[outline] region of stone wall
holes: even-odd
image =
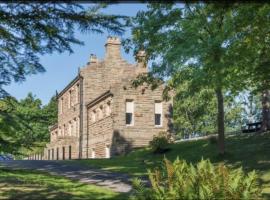
[[[112,142],[113,125],[112,114],[113,110],[112,109],[113,105],[112,96],[109,94],[108,96],[99,101],[93,105],[88,106],[88,131],[87,129],[88,135],[87,139],[88,143],[85,147],[87,152],[87,157],[92,157],[92,152],[95,151],[95,157],[98,158],[104,158],[106,153],[105,151],[106,147],[109,148]]]
[[[124,144],[124,149],[127,149],[127,147],[138,147],[147,146],[154,136],[163,131],[168,132],[170,131],[171,117],[171,102],[167,102],[163,101],[162,96],[163,87],[161,86],[155,90],[152,91],[148,86],[140,86],[136,89],[132,87],[130,82],[128,79],[125,84],[125,81],[121,86],[116,88],[112,91],[114,95],[114,132],[117,132],[120,137],[125,139]],[[125,116],[126,110],[125,109],[126,100],[133,100],[134,104],[134,125],[130,126],[126,125]],[[155,126],[155,102],[162,102],[162,126]]]
[[[71,154],[72,159],[81,158],[90,158],[93,156],[96,158],[103,158],[128,152],[132,147],[140,147],[148,145],[150,140],[161,131],[169,131],[171,113],[170,108],[171,102],[162,102],[162,127],[156,127],[154,123],[154,109],[155,101],[162,101],[162,86],[153,91],[145,85],[140,86],[136,89],[131,86],[131,80],[135,79],[139,74],[147,72],[146,61],[146,56],[144,51],[139,51],[136,58],[137,64],[129,64],[122,58],[120,53],[121,43],[119,39],[114,37],[109,37],[105,45],[106,51],[104,60],[98,60],[95,55],[91,55],[89,61],[86,66],[80,69],[78,76],[58,95],[58,123],[55,127],[51,129],[51,140],[44,151],[44,159],[49,159],[48,153],[50,150],[50,156],[54,151],[54,159],[56,159],[57,149],[58,147],[58,159],[62,159],[63,147],[65,147],[65,158],[68,159],[69,155],[69,145],[72,150]],[[127,99],[132,99],[135,105],[134,112],[134,126],[126,126],[126,112],[125,108]],[[93,121],[93,111],[97,117]],[[110,101],[109,111],[107,106]]]

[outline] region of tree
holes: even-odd
[[[252,92],[256,95],[261,94],[262,114],[262,130],[265,131],[270,129],[270,83],[269,79],[270,71],[270,35],[269,31],[270,27],[270,5],[266,3],[265,4],[259,3],[253,3],[251,4],[246,4],[239,6],[237,10],[234,13],[233,23],[235,28],[235,37],[232,38],[232,43],[230,49],[230,54],[231,58],[235,61],[234,64],[238,66],[242,71],[242,72],[246,72],[244,76],[245,76],[244,82],[252,87]]]
[[[108,15],[102,14],[100,10],[106,6],[103,4],[99,4],[89,7],[69,2],[61,3],[27,3],[20,2],[16,3],[0,4],[0,93],[2,98],[7,94],[3,88],[4,85],[8,85],[13,81],[24,81],[27,75],[44,72],[45,68],[39,63],[39,56],[44,54],[56,52],[61,53],[66,51],[72,54],[72,44],[84,44],[80,40],[76,38],[74,34],[76,30],[86,33],[92,32],[97,33],[102,33],[106,30],[120,35],[124,30],[124,24],[121,20],[126,18],[122,16]]]
[[[107,15],[102,13],[101,9],[107,6],[104,4],[97,4],[89,7],[67,1],[63,3],[24,3],[24,2],[0,4],[0,97],[2,106],[0,108],[0,117],[2,125],[0,129],[0,133],[1,145],[0,150],[10,150],[10,152],[18,151],[18,147],[28,147],[35,139],[30,137],[32,133],[39,133],[42,138],[46,131],[44,126],[40,126],[40,123],[28,125],[28,121],[24,121],[27,116],[22,116],[22,114],[29,114],[28,119],[37,117],[27,110],[33,108],[22,108],[17,100],[9,96],[3,87],[9,84],[13,81],[18,82],[24,81],[28,75],[45,72],[45,68],[41,64],[39,60],[39,56],[46,54],[67,52],[72,53],[72,44],[83,45],[83,42],[75,37],[75,29],[83,33],[102,33],[105,31],[116,34],[122,34],[126,25],[124,23],[127,18],[123,16]],[[29,95],[28,101],[35,101]],[[33,105],[38,111],[40,105]],[[26,134],[24,138],[21,134]],[[20,111],[17,110],[19,105]],[[31,102],[34,104],[39,102]]]
[[[210,134],[215,132],[216,128],[215,118],[216,108],[216,102],[214,97],[214,91],[207,89],[198,89],[192,88],[191,81],[186,79],[186,75],[194,73],[188,69],[187,71],[183,71],[173,75],[172,79],[168,83],[171,87],[175,89],[175,94],[173,99],[174,111],[173,109],[174,116],[173,114],[174,127],[177,133],[183,136],[187,136],[195,134],[204,135]]]
[[[192,87],[197,88],[214,89],[217,105],[218,150],[220,154],[225,154],[225,139],[224,134],[225,130],[224,101],[224,94],[229,91],[236,93],[245,87],[242,81],[241,71],[232,64],[232,60],[228,55],[229,42],[233,35],[233,27],[231,23],[233,17],[232,6],[228,4],[208,4],[199,3],[191,5],[185,4],[184,6],[171,4],[150,4],[147,11],[139,12],[133,21],[133,42],[135,49],[135,53],[142,48],[148,53],[148,59],[156,61],[152,65],[152,74],[165,78],[175,73],[191,68],[194,72],[188,77],[192,82]]]
[[[47,117],[46,118],[46,121],[48,125],[47,124],[47,128],[51,125],[55,125],[53,124],[57,123],[57,116],[58,110],[57,101],[57,97],[55,96],[53,96],[50,100],[48,104],[43,107],[43,116]]]
[[[0,132],[0,142],[1,140],[0,152],[6,152],[11,153],[15,155],[30,149],[36,147],[49,141],[49,133],[48,126],[56,122],[57,120],[57,105],[55,96],[51,98],[51,100],[48,105],[42,106],[41,100],[37,98],[30,92],[25,99],[18,101],[14,98],[8,96],[1,100],[0,99],[0,103],[2,110],[6,110],[4,114],[0,115],[0,123],[1,127]]]

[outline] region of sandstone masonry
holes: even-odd
[[[169,132],[171,124],[171,102],[166,102],[162,100],[163,85],[153,91],[146,85],[142,85],[136,88],[132,87],[131,83],[140,73],[147,73],[147,68],[145,60],[145,51],[140,51],[137,56],[137,64],[130,64],[123,60],[120,53],[121,43],[118,37],[109,37],[105,45],[106,49],[106,54],[104,60],[98,60],[95,55],[91,55],[89,61],[86,66],[79,70],[78,75],[57,95],[58,103],[58,123],[50,127],[50,141],[45,148],[43,156],[38,158],[53,160],[73,159],[96,158],[109,158],[116,155],[124,154],[133,148],[147,146],[154,136],[162,131]]]

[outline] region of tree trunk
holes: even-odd
[[[222,92],[221,88],[217,88],[219,89],[216,89],[216,92],[218,107],[217,123],[218,129],[218,151],[220,155],[223,155],[225,152],[225,138],[224,131],[225,133],[224,116],[224,101]]]
[[[262,125],[261,130],[264,131],[270,130],[270,90],[265,90],[264,92],[263,90],[262,97]]]

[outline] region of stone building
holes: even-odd
[[[166,102],[162,100],[162,95],[163,85],[153,91],[146,85],[142,85],[136,88],[132,87],[132,82],[140,73],[147,73],[147,68],[145,60],[145,53],[141,50],[136,57],[137,64],[130,64],[122,58],[120,53],[121,43],[119,38],[109,36],[105,45],[106,51],[105,58],[99,61],[95,55],[91,55],[89,61],[86,66],[79,70],[78,75],[57,95],[58,103],[58,123],[50,127],[50,143],[48,143],[44,151],[44,159],[54,160],[88,158],[109,158],[115,155],[126,153],[132,148],[141,147],[148,145],[155,135],[162,131],[168,132],[171,124],[170,120],[171,112],[171,102]]]

